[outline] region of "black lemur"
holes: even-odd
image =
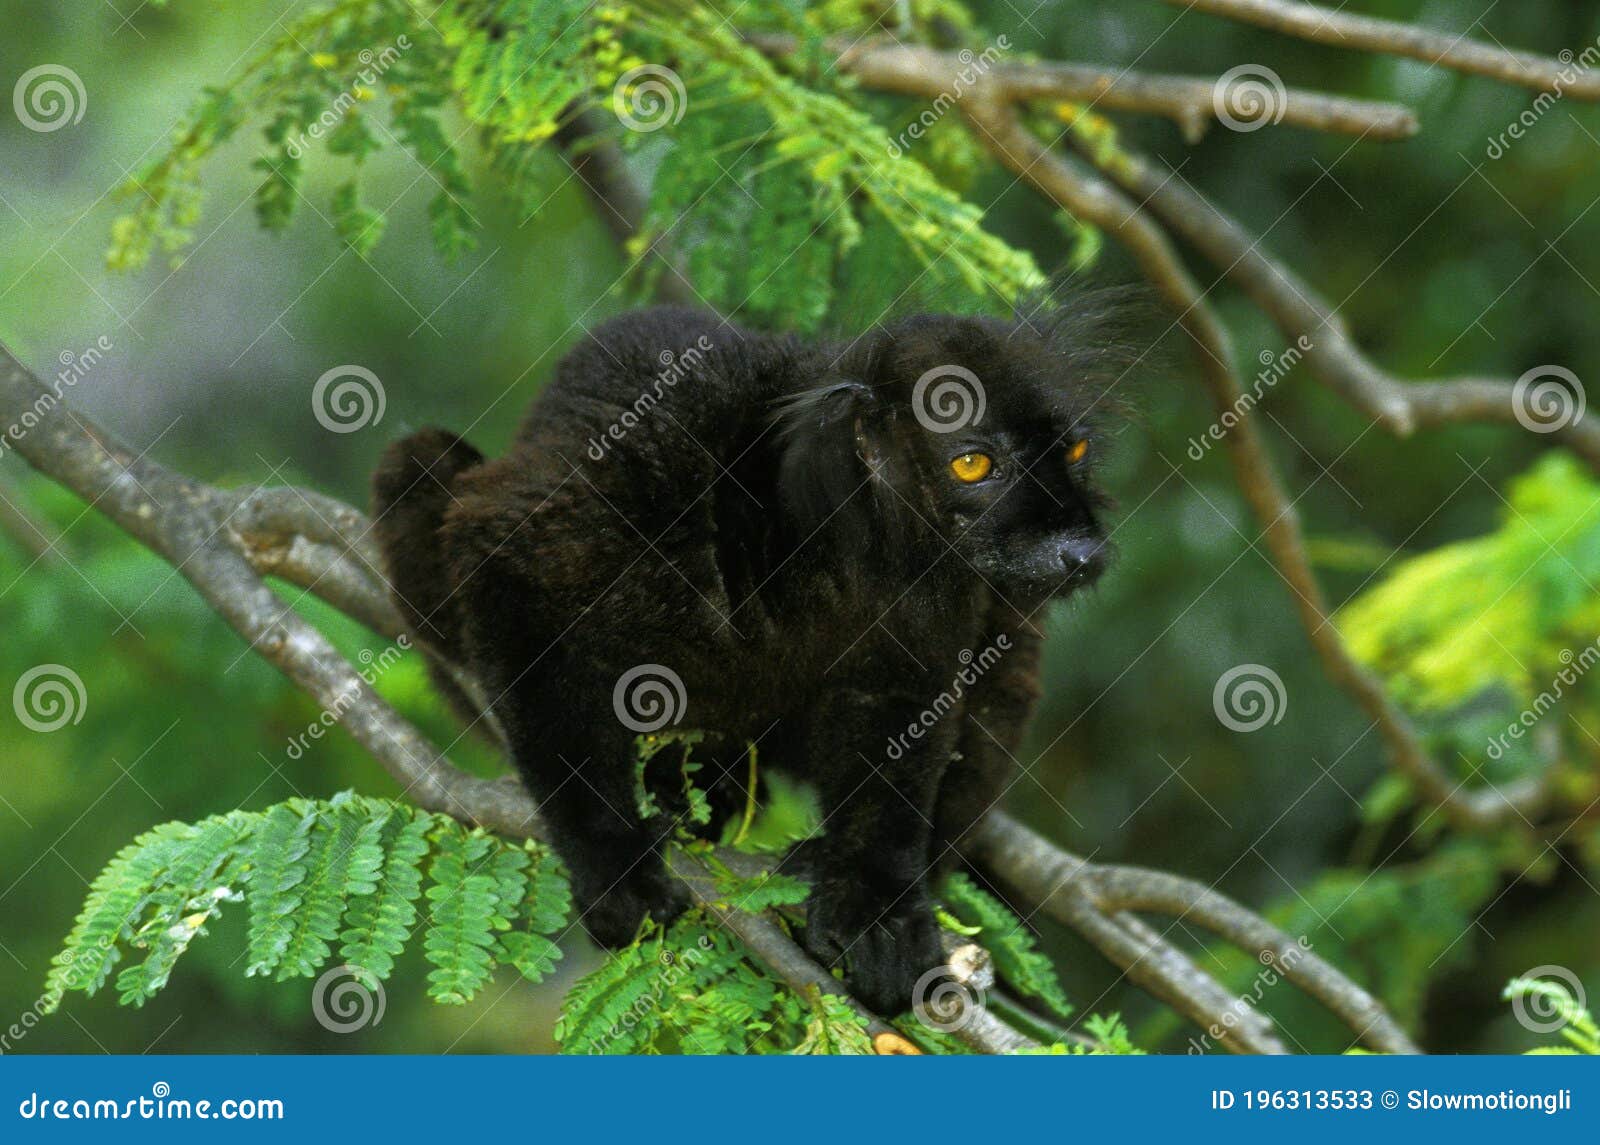
[[[666,874],[659,846],[676,828],[672,807],[641,820],[635,795],[637,734],[653,726],[703,730],[714,804],[743,807],[746,743],[756,742],[760,768],[778,768],[815,784],[824,816],[820,835],[803,846],[804,871],[813,879],[803,942],[826,965],[843,965],[856,996],[884,1013],[904,1010],[918,977],[943,960],[928,891],[931,874],[954,859],[953,843],[999,800],[1017,774],[1016,754],[1037,693],[1042,606],[1093,581],[1106,561],[1093,425],[1116,359],[1094,324],[1102,305],[1091,298],[1057,311],[1048,322],[932,315],[903,319],[839,344],[752,332],[701,311],[651,308],[604,323],[566,355],[504,456],[489,461],[458,436],[433,428],[391,444],[374,478],[377,531],[396,603],[419,637],[478,679],[553,842],[569,868],[584,927],[602,945],[628,944],[646,915],[666,922],[686,905],[682,887]]]

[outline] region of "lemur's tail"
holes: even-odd
[[[393,443],[385,450],[373,479],[374,530],[383,558],[391,596],[404,621],[426,647],[460,664],[462,639],[454,600],[454,581],[438,532],[453,498],[451,487],[459,474],[483,462],[483,455],[460,437],[443,429],[427,428]],[[453,704],[477,714],[448,673],[429,657],[433,678]]]

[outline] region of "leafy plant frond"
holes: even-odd
[[[1553,978],[1513,978],[1504,989],[1502,997],[1516,1005],[1520,1016],[1528,1009],[1534,1010],[1537,1018],[1548,1017],[1554,1021],[1539,1021],[1540,1028],[1557,1031],[1569,1045],[1548,1047],[1532,1052],[1539,1053],[1573,1053],[1600,1056],[1600,1027],[1593,1016],[1563,983]]]
[[[457,1003],[470,999],[501,963],[536,981],[552,970],[561,953],[553,940],[566,926],[572,903],[564,870],[549,849],[533,842],[517,845],[443,817],[344,792],[330,801],[295,799],[258,812],[235,811],[194,824],[166,823],[142,835],[117,855],[93,882],[86,903],[47,976],[43,1010],[55,1010],[69,992],[97,993],[118,961],[136,958],[116,978],[120,1002],[140,1006],[165,986],[180,956],[228,902],[246,901],[246,975],[313,976],[337,956],[377,982],[388,977],[419,923],[419,897],[430,908],[421,922],[423,952],[430,963],[429,992],[437,1001]],[[422,894],[423,862],[431,857],[427,895]]]
[[[947,876],[940,890],[947,911],[965,926],[963,933],[977,932],[972,937],[992,955],[997,976],[1021,994],[1037,1000],[1059,1017],[1069,1018],[1074,1011],[1060,984],[1050,960],[1038,949],[1033,936],[1024,923],[994,896],[981,889],[964,873],[956,872]]]

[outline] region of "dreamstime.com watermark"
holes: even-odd
[[[1501,732],[1488,740],[1486,751],[1491,760],[1500,760],[1508,747],[1507,740],[1521,740],[1547,712],[1561,700],[1569,688],[1573,687],[1600,659],[1600,639],[1575,654],[1571,649],[1563,649],[1558,657],[1564,666],[1553,678],[1548,688],[1542,690],[1526,708]]]
[[[1543,365],[1525,372],[1513,386],[1512,403],[1514,416],[1523,428],[1536,433],[1550,433],[1559,431],[1575,423],[1583,416],[1586,406],[1586,394],[1580,378],[1572,371],[1559,365]]]
[[[587,443],[587,455],[596,462],[603,460],[614,444],[622,441],[661,401],[668,391],[699,367],[714,345],[708,336],[702,334],[692,346],[676,354],[669,350],[660,352],[658,361],[662,368],[654,377],[650,388],[644,391],[604,432]]]
[[[291,760],[300,760],[309,748],[308,741],[318,741],[341,720],[345,712],[362,698],[362,690],[352,684],[337,696],[333,704],[323,709],[315,720],[308,724],[304,731],[288,738],[286,753]],[[357,674],[369,688],[413,646],[408,634],[400,634],[394,643],[376,655],[369,649],[362,649],[358,656],[361,666]]]
[[[1008,634],[999,634],[994,642],[975,655],[970,649],[963,649],[958,658],[963,666],[946,689],[908,725],[905,731],[889,738],[887,742],[886,755],[891,760],[900,760],[910,748],[912,741],[918,741],[938,723],[939,719],[955,707],[959,701],[1013,646]]]
[[[46,1016],[45,1012],[54,1003],[59,1001],[59,997],[46,993],[40,995],[30,1006],[0,1033],[0,1055],[14,1052],[17,1046]],[[100,938],[77,947],[56,957],[53,963],[53,970],[64,973],[70,972],[79,962],[86,960],[102,961],[115,940],[110,938]]]
[[[399,34],[393,44],[375,52],[371,49],[362,49],[357,57],[361,67],[329,105],[297,135],[288,139],[285,150],[291,158],[301,159],[313,144],[333,131],[359,103],[373,98],[380,79],[412,45],[407,35]],[[337,58],[318,54],[312,60],[319,65],[331,65]]]
[[[1556,986],[1579,1012],[1587,1007],[1587,998],[1582,982],[1572,970],[1564,966],[1547,964],[1536,967],[1519,976],[1518,984],[1533,984],[1547,989],[1523,989],[1513,997],[1512,1006],[1514,1017],[1524,1029],[1537,1034],[1556,1033],[1568,1024],[1569,1009],[1550,995],[1556,991],[1545,992],[1549,987]]]
[[[954,1033],[966,1028],[986,1004],[986,992],[976,981],[946,963],[925,972],[914,985],[912,995],[912,1013],[925,1027],[944,1033]]]
[[[1213,689],[1213,707],[1216,717],[1225,727],[1238,732],[1252,732],[1268,725],[1280,723],[1286,714],[1287,696],[1285,687],[1277,672],[1264,665],[1248,663],[1233,667],[1219,677]]]
[[[1193,1055],[1209,1053],[1215,1043],[1225,1040],[1247,1013],[1255,1009],[1262,1001],[1266,991],[1277,984],[1300,961],[1311,951],[1313,945],[1307,936],[1301,935],[1294,944],[1283,951],[1263,950],[1258,955],[1261,966],[1249,989],[1231,1000],[1218,1019],[1209,1026],[1199,1038],[1190,1037],[1186,1053]]]
[[[50,1121],[115,1120],[285,1120],[284,1101],[271,1098],[226,1098],[221,1100],[172,1098],[170,1085],[164,1081],[156,1081],[149,1095],[126,1099],[90,1098],[59,1098],[33,1092],[19,1103],[18,1113],[25,1120]]]
[[[894,139],[889,142],[888,151],[892,158],[900,158],[915,141],[919,140],[991,69],[1002,53],[1010,51],[1011,45],[1007,36],[999,35],[993,44],[976,54],[970,49],[963,49],[957,54],[961,67],[955,74],[948,90],[941,90],[928,107]]]
[[[0,436],[0,459],[42,422],[47,415],[58,406],[67,390],[72,388],[103,360],[113,347],[112,341],[103,334],[90,346],[79,353],[64,351],[57,357],[62,369],[57,372],[48,391],[39,395]]]
[[[693,968],[706,959],[714,944],[710,935],[700,935],[695,946],[679,951],[663,949],[658,956],[659,971],[647,992],[639,997],[618,1015],[601,1038],[596,1040],[588,1051],[593,1054],[603,1054],[623,1033],[631,1031],[664,1008],[664,999],[670,999],[674,990]]]
[[[1540,92],[1529,107],[1525,109],[1497,135],[1488,137],[1486,152],[1488,159],[1498,160],[1506,154],[1514,143],[1520,141],[1565,95],[1566,90],[1586,75],[1600,60],[1600,39],[1576,53],[1566,48],[1557,54],[1562,67],[1551,86]]]
[[[1251,390],[1243,392],[1201,435],[1190,438],[1186,452],[1190,459],[1198,463],[1215,444],[1221,441],[1261,400],[1266,392],[1276,386],[1279,381],[1313,349],[1314,344],[1308,335],[1301,334],[1292,345],[1275,355],[1269,350],[1262,350],[1258,359],[1264,368],[1256,375]]]

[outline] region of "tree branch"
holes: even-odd
[[[1333,10],[1291,0],[1162,0],[1169,5],[1220,16],[1322,44],[1410,58],[1536,90],[1561,92],[1586,101],[1600,99],[1600,75],[1589,74],[1572,63],[1488,44],[1402,22]]]
[[[195,481],[135,455],[54,402],[49,412],[25,433],[7,431],[9,444],[40,471],[76,493],[182,572],[217,612],[258,652],[327,709],[383,765],[411,803],[514,838],[537,834],[536,805],[520,784],[511,778],[483,779],[464,773],[373,691],[331,644],[264,583],[264,575],[283,575],[388,636],[404,631],[372,566],[368,522],[354,508],[300,489],[221,490]],[[1224,990],[1173,947],[1114,919],[1127,903],[1103,906],[1073,890],[1055,893],[1056,870],[1094,874],[1087,865],[995,812],[980,830],[975,853],[999,881],[1037,891],[1034,901],[1090,938],[1139,983],[1204,1027],[1221,1023],[1237,1009]],[[908,1052],[913,1048],[881,1019],[865,1010],[771,920],[723,907],[704,868],[681,873],[697,901],[711,908],[773,972],[800,991],[815,989],[842,996],[865,1018],[879,1052]],[[22,411],[36,408],[45,389],[0,345],[0,422],[18,427]],[[1036,1043],[978,1006],[958,1035],[983,1052],[1004,1052]],[[1231,1049],[1282,1052],[1263,1015],[1250,1014],[1222,1041]],[[1232,925],[1268,925],[1218,895],[1194,905],[1216,914],[1221,902]],[[1320,989],[1332,998],[1356,989],[1325,965],[1316,970]],[[1193,885],[1173,878],[1170,895]]]
[[[1122,911],[1142,910],[1196,923],[1256,957],[1270,956],[1270,965],[1326,1006],[1373,1049],[1393,1053],[1415,1053],[1419,1051],[1370,994],[1270,924],[1209,888],[1178,876],[1132,867],[1094,865],[1052,844],[1000,811],[992,811],[964,842],[963,850],[1053,917],[1080,931],[1136,980],[1155,962],[1170,963],[1175,957],[1186,965],[1172,976],[1186,976],[1194,964],[1144,927],[1117,924]],[[1239,1020],[1232,1033],[1259,1040],[1264,1034],[1243,1019],[1261,1015],[1228,999],[1222,1011]],[[1090,917],[1098,921],[1086,931],[1082,923]]]
[[[1142,157],[1128,151],[1098,152],[1069,135],[1078,154],[1112,178],[1174,234],[1184,239],[1239,286],[1291,341],[1307,339],[1306,362],[1320,380],[1396,436],[1407,437],[1419,428],[1478,421],[1510,425],[1520,424],[1511,380],[1476,378],[1424,381],[1402,380],[1374,365],[1350,338],[1341,319],[1309,285],[1263,250],[1260,242],[1176,173],[1163,173]],[[1600,472],[1600,419],[1585,415],[1552,429],[1550,436],[1568,446]]]
[[[1187,140],[1195,143],[1216,118],[1217,80],[1200,77],[1154,75],[1053,61],[986,63],[970,51],[950,52],[888,40],[829,41],[829,49],[838,53],[836,66],[876,90],[935,99],[960,97],[969,91],[1007,102],[1043,101],[1088,103],[1098,108],[1157,114],[1177,122]],[[1419,128],[1413,112],[1398,104],[1353,99],[1289,88],[1273,112],[1282,111],[1281,121],[1304,128],[1388,140],[1405,139]],[[769,55],[789,55],[800,46],[792,36],[750,33],[747,40]]]
[[[1532,783],[1480,790],[1465,790],[1425,750],[1409,720],[1388,695],[1381,682],[1352,659],[1330,617],[1330,612],[1309,560],[1297,514],[1271,462],[1253,418],[1240,416],[1226,438],[1237,481],[1261,527],[1272,561],[1291,590],[1302,624],[1331,678],[1354,698],[1376,723],[1393,762],[1425,798],[1467,828],[1482,828],[1536,812],[1545,797],[1544,784]],[[1219,413],[1238,409],[1242,395],[1229,338],[1168,239],[1137,204],[1099,176],[1046,149],[1007,105],[972,99],[962,106],[985,146],[1006,166],[1076,217],[1090,221],[1123,241],[1176,316],[1176,321],[1193,343],[1201,370]]]
[[[240,636],[326,710],[380,763],[401,788],[400,795],[421,807],[515,838],[535,837],[539,827],[534,801],[515,779],[479,779],[458,768],[374,691],[334,646],[264,582],[264,575],[283,575],[386,636],[405,631],[386,596],[366,518],[350,506],[308,491],[284,488],[227,491],[199,483],[134,454],[62,406],[4,346],[0,346],[0,424],[10,424],[5,441],[38,470],[76,493],[177,569]],[[815,988],[844,997],[865,1019],[882,1052],[915,1052],[908,1042],[857,1002],[772,922],[720,906],[715,912],[777,975],[798,988]],[[969,1030],[972,1045],[994,1054],[1034,1043],[988,1014]],[[704,880],[685,880],[697,901],[710,906],[715,893]]]

